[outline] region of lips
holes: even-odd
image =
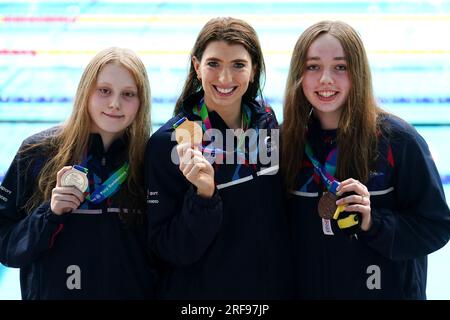
[[[119,119],[125,116],[121,115],[117,115],[109,114],[103,112],[102,114],[110,118],[115,119]]]
[[[234,91],[235,91],[237,87],[225,88],[220,87],[216,86],[213,86],[215,90],[219,95],[223,96],[227,96],[232,95]]]
[[[324,90],[322,91],[316,91],[315,93],[320,101],[330,101],[334,99],[339,93],[338,91],[330,90]]]

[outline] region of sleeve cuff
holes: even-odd
[[[370,229],[367,231],[361,231],[358,235],[368,240],[376,238],[376,237],[379,233],[382,222],[381,217],[377,209],[372,209],[371,216],[372,223]]]
[[[214,190],[214,193],[211,198],[205,198],[198,195],[195,187],[194,186],[190,186],[188,190],[188,195],[192,200],[194,205],[200,207],[204,207],[208,208],[217,206],[221,199],[217,189]]]
[[[49,201],[45,203],[43,203],[38,209],[39,212],[42,213],[47,220],[58,224],[63,223],[64,223],[65,217],[65,215],[58,215],[52,212]]]

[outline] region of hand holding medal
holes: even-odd
[[[75,165],[70,169],[64,172],[64,173],[61,178],[61,186],[73,186],[80,190],[81,192],[85,192],[88,186],[87,169],[77,165]]]
[[[329,220],[332,218],[337,221],[338,227],[347,234],[353,235],[362,230],[367,231],[370,227],[370,206],[369,193],[366,187],[358,181],[353,179],[348,179],[340,183],[333,177],[336,168],[337,148],[333,149],[328,156],[329,161],[328,165],[322,165],[314,156],[313,151],[308,142],[305,146],[305,152],[312,164],[316,173],[327,188],[329,192],[324,192],[318,204],[318,214],[322,219]],[[358,196],[348,194],[352,192],[360,195]],[[364,218],[368,216],[368,220]]]
[[[86,172],[79,167],[79,170],[71,166],[64,166],[57,174],[57,182],[55,188],[53,188],[50,202],[50,206],[53,213],[59,215],[69,212],[78,208],[85,198],[83,192],[87,189],[88,183]]]
[[[352,213],[346,211],[348,206],[343,198],[347,198],[351,193],[346,193],[340,196],[338,196],[331,192],[324,192],[318,203],[318,213],[321,218],[328,220],[336,220],[338,227],[347,234],[352,235],[358,233],[361,229],[361,214],[358,212]],[[338,206],[337,203],[341,203]]]
[[[339,194],[342,194],[336,204],[343,209],[337,210],[333,217],[337,221],[340,228],[350,234],[354,234],[360,231],[365,231],[369,230],[371,223],[371,218],[370,195],[366,186],[361,183],[357,180],[351,178],[342,182],[338,188]]]
[[[192,183],[197,189],[197,194],[203,197],[210,198],[214,193],[215,188],[214,177],[214,170],[211,165],[206,159],[197,147],[201,147],[203,132],[202,128],[198,123],[191,121],[184,117],[177,121],[173,126],[175,130],[175,136],[178,144],[177,151],[180,161],[179,168],[188,181]]]

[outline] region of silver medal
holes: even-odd
[[[88,186],[88,179],[86,174],[76,169],[73,168],[65,172],[61,178],[61,185],[64,186],[74,186],[80,190],[82,192],[86,191],[86,190]]]

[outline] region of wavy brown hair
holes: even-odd
[[[345,54],[351,86],[347,101],[343,106],[339,122],[337,140],[339,155],[337,162],[336,178],[342,180],[352,177],[363,182],[368,180],[370,168],[376,155],[378,124],[378,115],[384,112],[376,103],[373,93],[371,74],[368,60],[362,40],[356,31],[346,23],[339,21],[323,21],[315,24],[306,29],[299,37],[294,48],[291,60],[285,93],[281,138],[283,146],[282,150],[281,169],[287,190],[292,190],[295,186],[295,181],[301,168],[304,151],[309,116],[312,106],[307,99],[301,85],[302,76],[306,68],[307,53],[310,46],[319,36],[327,33],[339,40]]]
[[[251,58],[253,67],[255,71],[255,75],[243,97],[244,98],[254,99],[258,96],[262,97],[262,87],[264,82],[265,70],[265,65],[259,40],[256,32],[253,27],[246,22],[242,20],[230,17],[218,17],[208,21],[202,29],[199,34],[190,55],[190,69],[181,94],[176,103],[174,110],[174,115],[179,113],[184,100],[190,95],[200,91],[202,87],[202,83],[197,77],[192,58],[195,57],[200,61],[208,44],[213,41],[224,41],[230,45],[234,45],[238,44],[243,46],[247,51]]]
[[[26,150],[38,148],[48,151],[53,156],[44,165],[38,177],[38,188],[26,205],[29,210],[35,208],[41,203],[51,199],[52,190],[56,184],[56,174],[63,166],[76,164],[81,162],[88,145],[92,121],[89,115],[88,108],[90,97],[95,88],[99,72],[108,64],[118,64],[126,68],[133,76],[137,86],[140,105],[135,118],[131,125],[124,131],[128,142],[128,159],[130,166],[129,174],[127,180],[127,188],[121,188],[123,199],[128,203],[121,203],[120,206],[135,204],[135,209],[144,212],[145,204],[145,194],[142,186],[144,182],[142,173],[145,148],[151,130],[150,107],[150,87],[146,68],[136,53],[128,49],[111,47],[96,54],[86,67],[81,77],[76,93],[72,114],[68,119],[54,135],[36,144],[29,146]]]

